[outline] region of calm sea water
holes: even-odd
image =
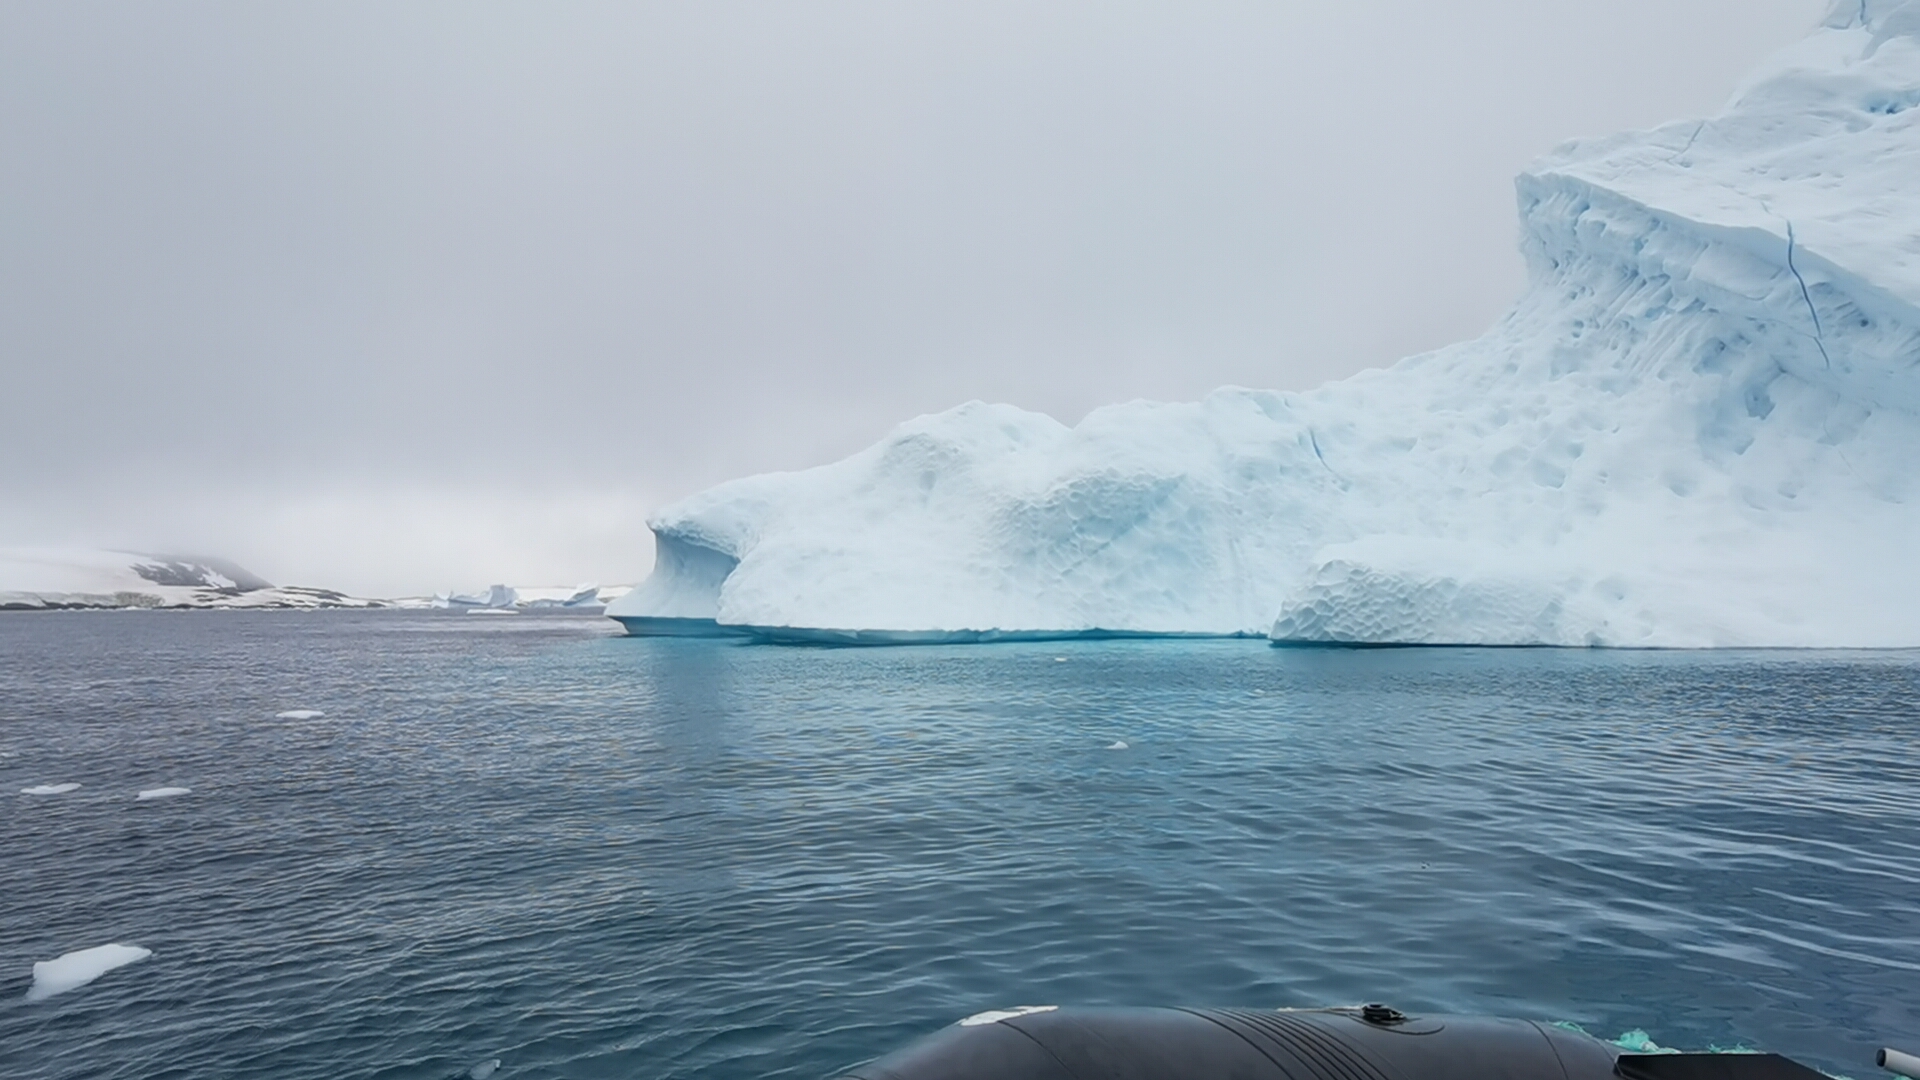
[[[1666,1045],[1755,1045],[1868,1078],[1874,1046],[1920,1043],[1920,654],[1654,653],[1523,650],[1279,650],[1254,642],[1134,642],[837,650],[618,638],[602,620],[386,613],[79,613],[0,615],[0,1072],[8,1077],[451,1077],[495,1057],[502,1077],[822,1077],[976,1010],[1019,1003],[1296,1005],[1359,1002],[1573,1021],[1607,1035],[1642,1027]],[[154,957],[46,1002],[24,1001],[33,962],[109,941],[150,947]],[[16,795],[23,786],[80,782],[65,796]],[[168,784],[193,793],[141,803],[134,792]]]

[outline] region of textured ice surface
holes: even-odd
[[[70,782],[34,786],[21,789],[21,794],[32,795],[55,795],[68,793],[80,788],[81,784]]]
[[[1298,395],[1226,388],[1195,404],[1130,403],[1097,410],[1074,427],[1009,406],[974,403],[904,424],[876,446],[820,469],[739,479],[690,498],[655,517],[656,572],[608,611],[638,633],[712,633],[734,627],[782,639],[877,642],[1149,633],[1270,633],[1277,641],[1675,646],[1920,646],[1920,574],[1912,573],[1909,541],[1920,529],[1920,167],[1920,0],[1846,0],[1805,40],[1771,60],[1718,116],[1561,146],[1516,181],[1529,290],[1485,336]]]
[[[142,790],[138,792],[137,799],[141,801],[173,797],[191,793],[192,789],[187,787],[170,786]]]
[[[121,944],[108,944],[65,954],[53,960],[37,962],[33,964],[33,981],[26,994],[26,1001],[38,1001],[85,986],[111,970],[148,958],[152,953],[149,949]]]

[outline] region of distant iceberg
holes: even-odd
[[[514,606],[518,598],[517,590],[502,584],[495,584],[484,590],[465,593],[448,592],[437,594],[433,601],[433,607],[454,609],[477,608],[507,609]]]
[[[485,589],[466,593],[444,592],[433,597],[432,606],[438,608],[485,612],[503,612],[519,610],[564,611],[599,613],[605,609],[608,591],[596,584],[586,583],[569,587],[516,587],[497,583]]]
[[[751,633],[791,640],[908,641],[1159,634],[1269,635],[1278,642],[1651,646],[1920,646],[1920,580],[1910,550],[1920,526],[1920,128],[1920,0],[1843,0],[1810,37],[1772,59],[1718,116],[1564,145],[1516,181],[1529,290],[1486,336],[1299,394],[1226,388],[1195,404],[1130,403],[1097,410],[1075,427],[1009,406],[974,403],[904,424],[878,444],[831,466],[733,481],[683,501],[654,517],[655,573],[607,611],[635,633]]]
[[[553,588],[521,588],[517,590],[517,606],[532,610],[603,610],[606,604],[601,598],[601,590],[597,584],[588,583],[571,587]]]

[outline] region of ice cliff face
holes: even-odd
[[[906,423],[879,444],[832,466],[734,481],[689,499],[657,516],[654,577],[608,611],[638,633],[752,628],[774,637],[899,640],[1089,633],[1266,633],[1285,641],[1709,646],[1920,645],[1920,578],[1908,547],[1920,534],[1914,462],[1920,461],[1920,0],[1843,0],[1811,37],[1774,59],[1718,117],[1560,147],[1516,182],[1531,286],[1512,312],[1484,337],[1298,395],[1225,388],[1198,403],[1114,405],[1069,428],[1043,415],[977,403]]]

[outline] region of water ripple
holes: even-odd
[[[798,649],[615,638],[595,619],[464,620],[428,614],[0,614],[0,792],[60,781],[83,786],[60,797],[12,796],[0,832],[0,991],[0,1069],[16,1077],[451,1077],[497,1056],[501,1077],[820,1077],[976,1010],[1021,1002],[1303,1004],[1385,998],[1407,1008],[1486,1011],[1650,1031],[1666,1045],[1758,1045],[1864,1075],[1872,1047],[1919,1030],[1920,655],[1272,650],[1254,642],[1125,642],[879,650]],[[22,1001],[32,962],[112,940],[154,949],[153,958],[44,1003]],[[136,791],[190,786],[191,797],[138,802]]]

